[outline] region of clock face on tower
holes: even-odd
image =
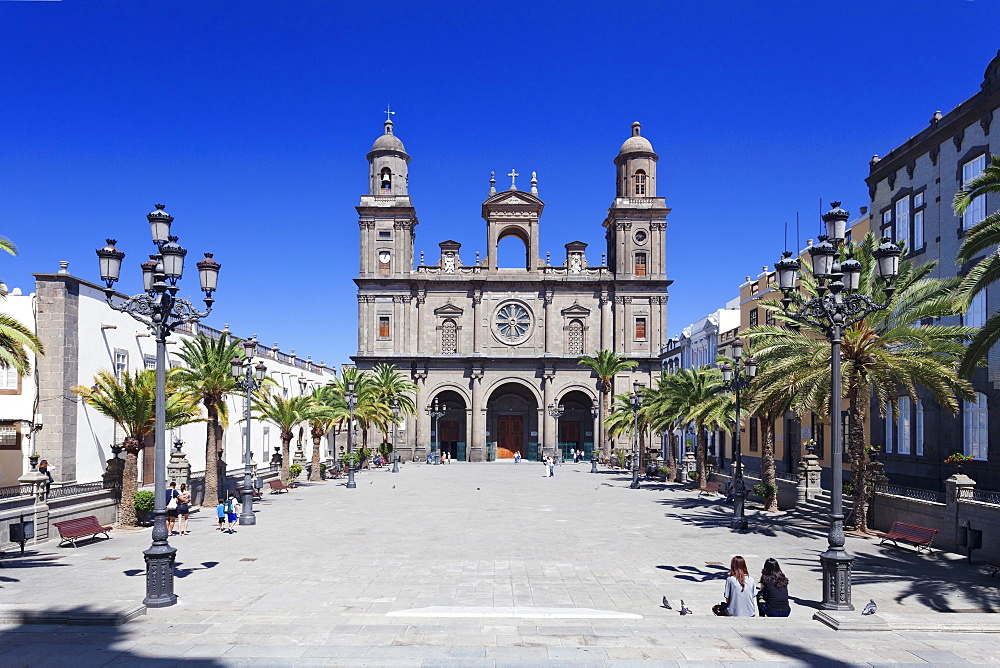
[[[384,264],[388,263],[390,259],[390,255],[389,251],[380,251],[378,255],[379,262]]]
[[[529,337],[532,319],[528,309],[518,303],[508,302],[500,306],[494,317],[494,333],[500,342],[510,345],[516,345],[522,343]]]

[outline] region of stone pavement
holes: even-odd
[[[416,665],[485,666],[676,665],[833,665],[1000,663],[1000,634],[944,631],[959,624],[974,630],[992,615],[946,613],[939,610],[1000,610],[1000,580],[952,555],[921,555],[863,538],[849,538],[848,549],[855,555],[854,598],[859,609],[872,597],[891,631],[835,631],[811,619],[821,592],[818,555],[826,546],[823,527],[796,525],[784,516],[754,517],[750,534],[729,532],[730,508],[679,486],[654,484],[630,491],[624,472],[589,473],[589,464],[562,466],[548,479],[539,464],[499,462],[488,464],[404,465],[396,476],[384,469],[360,474],[356,491],[330,480],[265,498],[258,506],[258,524],[228,536],[214,530],[214,512],[194,515],[191,535],[171,539],[178,550],[176,589],[181,603],[116,627],[0,624],[0,666],[141,664],[165,665],[192,660],[215,665]],[[6,559],[0,573],[0,604],[85,610],[138,602],[144,593],[143,551],[149,544],[149,530],[113,532],[113,540],[85,543],[76,549],[46,544],[23,559]],[[723,580],[730,556],[742,553],[757,574],[765,557],[777,557],[790,577],[794,611],[788,619],[733,619],[713,617],[709,607],[722,599]],[[695,614],[681,617],[676,611],[682,598]],[[673,602],[673,612],[660,606],[664,594]]]

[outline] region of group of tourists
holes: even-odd
[[[712,607],[714,614],[721,616],[744,616],[787,617],[790,613],[790,606],[788,600],[788,579],[783,573],[776,558],[768,558],[763,565],[759,586],[749,574],[745,559],[738,555],[732,558],[724,592],[725,601]]]
[[[186,484],[182,483],[178,491],[176,482],[170,482],[166,494],[166,522],[169,535],[184,535],[189,534],[189,522],[191,495]]]

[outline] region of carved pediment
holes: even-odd
[[[497,205],[517,205],[538,206],[542,204],[541,200],[537,197],[527,192],[521,191],[505,191],[492,196],[483,204]]]
[[[453,304],[449,303],[437,308],[433,312],[436,316],[443,317],[456,317],[460,316],[464,313],[464,309]]]
[[[591,310],[574,302],[574,304],[562,310],[561,314],[566,317],[585,317],[590,315]]]

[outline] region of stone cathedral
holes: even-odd
[[[424,457],[436,446],[456,460],[485,461],[521,454],[529,460],[583,449],[589,457],[595,442],[595,420],[590,409],[599,403],[599,382],[588,368],[577,363],[578,356],[609,348],[640,365],[615,379],[613,393],[629,392],[635,379],[647,386],[658,374],[660,351],[666,340],[667,287],[665,260],[668,207],[657,193],[657,155],[636,122],[616,157],[615,197],[603,221],[607,246],[596,253],[579,240],[566,243],[563,257],[541,259],[538,232],[544,205],[533,173],[529,191],[519,190],[513,169],[510,188],[499,192],[492,176],[488,196],[480,208],[486,231],[486,258],[463,256],[459,242],[441,240],[439,258],[415,261],[414,248],[418,219],[408,191],[409,157],[390,120],[368,154],[369,186],[358,207],[360,234],[360,269],[358,279],[358,353],[353,358],[359,369],[370,369],[379,362],[393,363],[417,384],[417,415],[408,418],[397,436],[397,451],[402,458]],[[523,268],[499,268],[497,262],[497,244],[506,237],[517,237],[527,250]],[[426,411],[436,398],[443,414],[434,421]]]

